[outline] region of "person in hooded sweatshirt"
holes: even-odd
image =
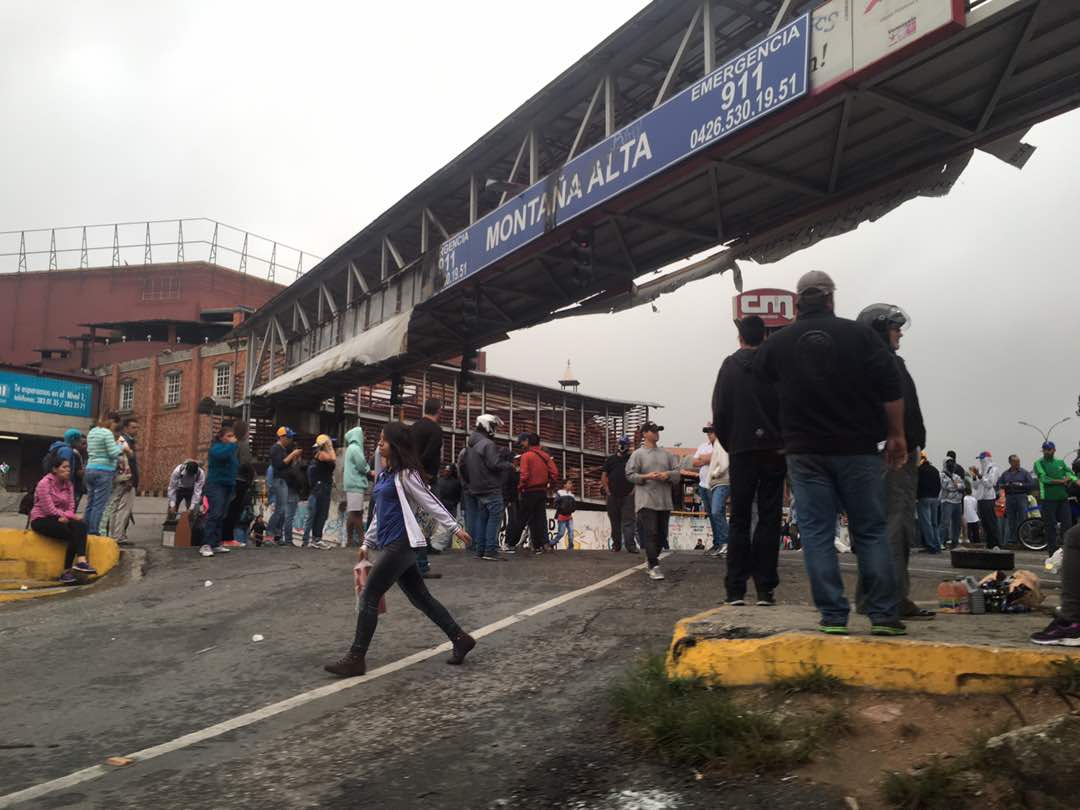
[[[78,511],[79,503],[85,492],[83,461],[79,448],[83,440],[83,435],[78,429],[70,428],[64,432],[63,439],[52,443],[47,452],[44,465],[43,474],[51,473],[54,461],[58,457],[69,462],[71,473],[70,479],[74,490],[74,511]]]
[[[751,314],[737,322],[740,349],[725,359],[718,373],[712,397],[713,427],[717,439],[730,458],[729,465],[732,511],[728,538],[727,571],[725,579],[726,603],[736,605],[745,604],[747,584],[751,578],[754,582],[758,606],[775,605],[774,592],[779,583],[778,561],[782,524],[783,493],[786,470],[780,426],[778,397],[774,387],[753,372],[754,357],[767,336],[764,320]],[[752,509],[756,499],[758,506],[758,523],[751,538]]]
[[[475,540],[477,560],[500,561],[507,559],[498,553],[498,533],[504,511],[503,486],[507,473],[512,467],[512,462],[501,457],[493,440],[497,429],[503,424],[499,417],[489,414],[482,414],[477,417],[476,426],[458,460],[458,466],[465,488],[466,517],[468,534]]]
[[[362,544],[364,531],[364,513],[368,495],[370,467],[364,452],[364,432],[362,427],[358,425],[345,433],[346,447],[344,465],[343,485],[346,495],[347,522],[346,536],[351,543],[355,532],[357,545]]]

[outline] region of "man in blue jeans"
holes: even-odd
[[[458,460],[459,473],[467,490],[465,497],[468,534],[474,539],[476,558],[488,561],[503,561],[507,559],[498,553],[498,534],[504,510],[503,487],[507,473],[512,467],[512,462],[501,457],[493,439],[497,429],[502,426],[502,420],[492,414],[482,414],[477,418],[476,426]]]
[[[821,616],[820,631],[831,634],[847,634],[850,606],[846,598],[834,542],[837,513],[846,511],[872,635],[904,635],[907,627],[900,621],[896,576],[886,534],[885,483],[886,466],[899,470],[907,461],[903,391],[898,367],[886,344],[868,327],[834,315],[834,281],[822,271],[811,271],[798,280],[797,322],[777,332],[757,350],[754,372],[775,385],[778,393],[788,471],[799,508],[799,526],[813,597]],[[884,459],[878,448],[882,440],[885,444]]]
[[[300,459],[302,452],[299,448],[292,448],[296,434],[288,427],[282,426],[276,431],[277,441],[269,450],[270,464],[274,479],[275,509],[267,527],[268,544],[292,545],[293,522],[299,499],[292,466]]]
[[[1018,533],[1019,525],[1027,518],[1028,496],[1036,487],[1036,482],[1030,473],[1021,467],[1021,460],[1016,454],[1008,456],[1009,467],[999,478],[998,485],[1005,491],[1006,499],[1006,527],[1004,540],[1005,545],[1011,542],[1018,542]]]
[[[927,552],[932,554],[941,553],[941,547],[938,529],[939,523],[939,498],[941,490],[941,482],[939,470],[930,462],[926,452],[921,450],[918,471],[916,501],[921,543]]]

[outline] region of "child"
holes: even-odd
[[[576,504],[573,492],[573,481],[568,479],[564,483],[564,488],[557,491],[554,503],[557,523],[557,532],[551,542],[553,548],[557,546],[564,533],[568,535],[568,550],[573,550],[574,530],[572,515],[576,508]]]
[[[977,501],[974,497],[969,486],[963,499],[963,508],[964,520],[967,525],[968,543],[978,543],[980,540],[980,526],[977,508]]]

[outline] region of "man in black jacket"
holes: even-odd
[[[928,553],[941,553],[941,548],[939,534],[937,528],[939,524],[939,499],[941,488],[940,472],[930,461],[925,451],[921,451],[921,464],[918,469],[917,500],[917,510],[922,544]]]
[[[905,313],[895,305],[879,303],[868,306],[859,314],[857,321],[873,330],[893,355],[900,375],[904,398],[904,431],[909,455],[901,468],[889,470],[886,475],[887,534],[896,578],[900,618],[917,619],[932,619],[935,613],[918,607],[910,598],[910,583],[908,567],[911,548],[916,544],[918,536],[916,513],[919,453],[926,443],[926,432],[915,384],[903,359],[898,354],[902,331],[909,321]]]
[[[886,466],[877,446],[885,439],[885,462],[898,470],[907,461],[903,391],[896,361],[881,340],[867,327],[834,315],[834,281],[824,272],[812,271],[798,281],[797,321],[770,337],[755,354],[754,371],[777,387],[787,465],[798,508],[801,540],[814,600],[821,614],[821,632],[846,635],[850,606],[846,599],[834,543],[838,509],[846,510],[873,635],[903,635],[907,629],[897,617],[896,584],[887,540],[883,482]]]
[[[423,409],[423,417],[410,427],[410,435],[414,449],[420,462],[429,486],[434,486],[442,460],[443,431],[439,423],[443,405],[442,400],[435,398],[430,398],[425,401]],[[431,534],[435,527],[426,521],[425,527],[427,538],[427,545],[416,549],[417,563],[422,576],[426,579],[438,579],[441,575],[430,571],[429,553],[440,554],[440,550],[432,545]]]
[[[737,322],[740,349],[725,359],[718,373],[712,400],[713,424],[718,440],[730,456],[731,501],[732,507],[725,582],[726,603],[744,605],[748,579],[753,578],[758,606],[775,605],[774,592],[779,583],[778,560],[781,531],[783,491],[786,469],[779,426],[779,403],[774,387],[753,373],[754,358],[766,335],[765,324],[759,316],[750,315]],[[753,503],[758,502],[758,522],[752,538],[750,534]]]

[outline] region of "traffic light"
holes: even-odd
[[[573,277],[575,285],[579,288],[585,288],[591,286],[593,282],[593,233],[591,229],[582,228],[575,230],[572,241]]]
[[[462,322],[467,332],[471,332],[475,327],[479,319],[479,301],[475,290],[471,289],[464,290],[462,301]]]
[[[472,374],[478,368],[478,349],[466,347],[462,352],[460,371],[458,377],[458,391],[462,393],[472,393],[475,389],[475,379]]]
[[[404,402],[404,380],[400,374],[395,373],[391,378],[390,387],[390,398],[389,402],[391,406],[401,406]]]

